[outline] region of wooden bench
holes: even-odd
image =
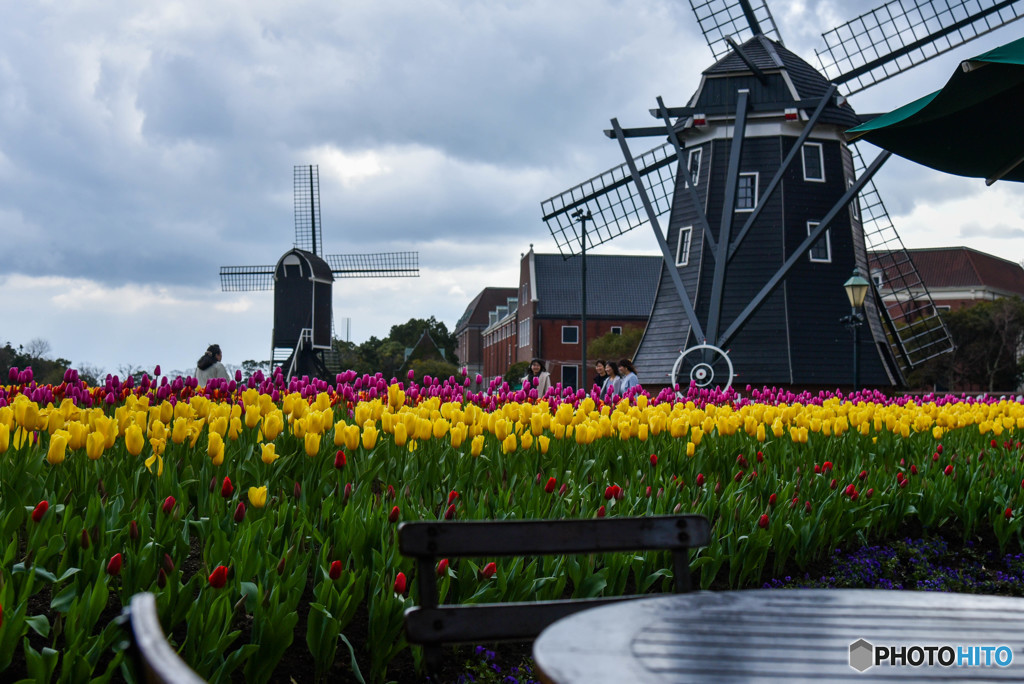
[[[132,595],[129,607],[125,609],[122,619],[129,624],[130,640],[131,645],[130,654],[134,661],[139,678],[148,684],[205,684],[205,680],[198,676],[178,655],[170,645],[160,625],[155,595],[148,592]]]
[[[441,558],[584,554],[625,551],[668,550],[672,553],[675,592],[690,591],[689,549],[709,543],[710,525],[705,517],[693,515],[626,518],[609,518],[574,520],[419,522],[402,523],[399,528],[399,549],[403,555],[415,558],[420,605],[406,609],[405,623],[408,642],[424,646],[428,664],[431,668],[439,662],[441,644],[500,641],[531,640],[550,624],[563,617],[594,606],[638,597],[632,596],[497,604],[439,605],[435,561]]]

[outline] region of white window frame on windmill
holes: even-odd
[[[862,221],[859,206],[859,194],[853,196],[849,204],[851,217],[858,222]],[[852,188],[854,184],[854,180],[848,180],[847,185],[848,189]]]
[[[692,236],[692,225],[680,228],[677,245],[676,260],[676,266],[684,266],[688,265],[688,261]]]
[[[698,186],[702,159],[702,148],[700,147],[689,150],[687,167],[689,171],[691,184],[694,188]]]
[[[758,172],[745,172],[739,174],[739,178],[737,187],[735,212],[751,212],[756,208],[758,201],[758,194],[759,176]],[[752,201],[749,206],[745,205],[741,206],[740,201],[742,196],[741,191],[744,178],[752,178]]]
[[[808,256],[810,261],[816,263],[831,263],[830,229],[826,229],[824,232],[808,251]],[[807,221],[807,234],[810,235],[821,223],[817,221]],[[824,243],[824,256],[820,256],[820,246]],[[818,256],[815,255],[818,250]]]
[[[802,146],[801,152],[803,169],[803,180],[810,182],[818,182],[822,183],[826,182],[824,164],[824,152],[822,143],[810,142],[805,142]],[[817,166],[812,159],[809,163],[808,156],[808,151],[816,147],[818,155]]]

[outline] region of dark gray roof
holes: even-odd
[[[741,48],[751,61],[771,78],[783,71],[787,72],[800,99],[811,99],[820,97],[826,91],[830,84],[827,78],[804,60],[780,44],[762,36],[757,36],[742,44]],[[709,78],[734,77],[739,74],[750,73],[749,67],[734,51],[730,51],[727,55],[703,72]],[[845,103],[839,107],[832,105],[828,106],[822,115],[821,122],[843,126],[855,126],[861,122],[849,104]],[[751,89],[752,94],[758,89]]]
[[[506,304],[508,299],[517,295],[517,288],[486,287],[472,300],[456,324],[453,333],[458,334],[461,330],[473,323],[486,324],[488,317],[487,312],[502,304]]]
[[[587,255],[587,316],[597,318],[628,318],[645,319],[650,315],[656,292],[662,261],[661,257],[633,256]],[[535,254],[536,289],[538,299],[536,315],[552,317],[575,317],[580,315],[581,259],[578,255],[567,260],[556,254]]]

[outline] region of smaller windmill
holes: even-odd
[[[275,266],[225,266],[220,269],[222,290],[228,292],[274,290],[274,321],[271,350],[271,365],[284,365],[288,379],[293,375],[328,376],[331,371],[333,328],[332,288],[335,278],[394,277],[418,277],[418,252],[402,252],[328,255],[322,258],[321,218],[318,165],[294,166],[295,246],[282,255]]]

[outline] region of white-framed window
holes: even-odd
[[[823,154],[823,147],[821,143],[815,143],[809,142],[803,144],[802,148],[803,168],[803,177],[805,181],[820,182],[824,182],[825,178]]]
[[[620,326],[611,326],[610,330],[611,334],[620,335],[622,334],[622,327]]]
[[[686,266],[688,263],[692,233],[692,227],[688,226],[680,229],[677,246],[676,261],[676,266]]]
[[[574,365],[563,365],[561,368],[561,383],[563,388],[567,387],[576,388],[578,384],[578,366]]]
[[[859,193],[851,199],[849,206],[851,217],[859,222],[861,218],[859,207]],[[848,179],[848,189],[853,187],[854,181]]]
[[[873,269],[870,274],[872,280],[876,288],[880,290],[883,285],[884,279],[884,272],[880,269]]]
[[[698,185],[702,156],[702,148],[694,148],[689,151],[687,167],[690,173],[691,184],[695,187]]]
[[[950,311],[952,306],[948,305],[936,305],[936,311],[939,313],[946,313]]]
[[[758,199],[758,173],[754,172],[750,173],[739,173],[735,210],[739,212],[752,211],[756,206]]]
[[[824,232],[812,246],[808,254],[811,262],[826,263],[831,263],[830,231],[827,228]],[[809,236],[819,225],[819,222],[811,221],[807,221],[807,231]]]
[[[530,319],[526,317],[526,319],[519,321],[518,338],[518,346],[521,347],[529,346],[530,332]]]
[[[563,344],[578,344],[579,340],[579,326],[561,326],[562,334],[561,336]]]

